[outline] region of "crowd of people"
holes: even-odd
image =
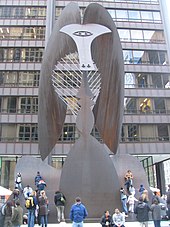
[[[2,206],[1,211],[2,215],[4,215],[3,226],[6,227],[19,227],[23,224],[28,224],[28,227],[33,227],[36,222],[43,227],[47,227],[48,205],[48,199],[46,195],[45,190],[46,184],[39,171],[38,171],[36,176],[35,177],[35,190],[33,190],[28,184],[27,186],[23,188],[22,181],[22,177],[21,173],[17,173],[15,180],[15,187],[12,194],[12,197]],[[24,209],[21,205],[21,202],[23,206],[23,198],[25,202],[25,206],[27,210],[27,213],[24,213]]]
[[[151,212],[152,219],[155,227],[160,227],[160,224],[162,219],[169,220],[170,218],[170,184],[166,195],[160,196],[160,192],[158,191],[154,191],[152,197],[151,195],[149,199],[148,193],[148,189],[147,191],[142,183],[137,190],[134,188],[133,183],[133,175],[132,173],[129,169],[125,175],[125,181],[124,186],[127,188],[125,189],[122,187],[120,190],[120,194],[122,206],[122,210],[126,219],[126,216],[127,218],[129,213],[134,213],[136,214],[136,218],[140,223],[142,227],[144,227],[142,226],[148,227],[149,215],[150,217],[149,212]],[[134,196],[137,192],[139,198],[138,199]],[[123,224],[119,226],[124,226],[124,224]]]
[[[134,181],[132,172],[129,169],[124,176],[125,183],[124,184],[125,188],[123,187],[120,188],[120,198],[122,206],[122,210],[116,208],[114,214],[111,216],[108,210],[106,210],[101,218],[100,223],[102,227],[125,227],[125,221],[129,214],[136,214],[136,218],[140,223],[142,227],[148,227],[149,216],[149,212],[151,212],[153,221],[155,227],[160,227],[160,225],[162,218],[170,219],[170,184],[168,190],[167,195],[162,198],[158,192],[154,192],[152,198],[149,199],[148,192],[142,184],[138,187],[140,188],[136,190],[133,185],[133,181]],[[28,185],[25,187],[23,187],[22,182],[22,178],[21,173],[17,173],[15,181],[15,187],[13,191],[13,198],[7,201],[7,202],[1,209],[1,211],[4,216],[4,227],[19,227],[23,224],[26,224],[30,227],[34,227],[35,223],[37,223],[43,227],[47,227],[48,221],[49,207],[48,209],[49,203],[45,190],[47,185],[45,181],[38,170],[34,180],[35,186],[35,191]],[[72,205],[70,211],[70,218],[73,224],[71,225],[74,227],[83,227],[83,220],[87,217],[88,213],[86,207],[82,204],[80,196],[75,199],[75,204]],[[56,207],[57,215],[57,219],[58,223],[65,221],[64,210],[66,202],[66,198],[64,194],[60,191],[56,191],[54,195],[54,204]],[[21,205],[21,197],[24,198],[27,213],[24,213],[24,209]],[[138,193],[138,200],[134,195]]]

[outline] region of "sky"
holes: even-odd
[[[170,0],[165,0],[167,5],[167,8],[169,12],[169,19],[170,17]]]

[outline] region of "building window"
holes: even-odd
[[[146,12],[148,11],[141,11],[141,17],[142,21],[151,22],[153,22],[153,12],[148,12],[150,11]]]
[[[42,48],[0,48],[0,62],[10,62],[14,61],[21,62],[40,62],[42,61],[42,57],[44,49]]]
[[[151,99],[149,98],[139,98],[139,109],[141,113],[151,113],[152,107]]]
[[[129,10],[128,13],[129,17],[129,21],[140,21],[140,12],[138,11],[133,10]]]
[[[137,112],[137,102],[136,104],[137,99],[135,98],[127,98],[125,102],[125,113],[130,114],[136,114]]]
[[[160,124],[157,126],[158,130],[158,137],[160,141],[169,141],[169,140],[168,125],[166,124]]]
[[[17,86],[21,86],[34,87],[34,86],[38,87],[39,85],[40,71],[0,71],[0,86]]]
[[[21,125],[19,125],[19,140],[22,141],[37,141],[38,139],[38,129],[37,125],[25,124]]]
[[[128,127],[128,140],[131,141],[138,141],[139,139],[139,129],[137,124],[129,124]]]
[[[43,49],[44,48],[25,48],[25,62],[40,62],[42,61]]]
[[[2,111],[2,97],[0,97],[0,114]]]
[[[156,98],[152,99],[154,100],[155,113],[159,114],[162,113],[166,113],[165,105],[165,101],[164,98],[162,98],[158,97],[160,98]]]
[[[142,157],[138,156],[138,157],[142,164],[145,170],[148,180],[150,186],[155,188],[156,186],[156,180],[155,173],[153,165],[153,158],[152,156],[146,157]]]
[[[8,124],[4,123],[6,124],[1,124],[1,141],[6,142],[12,142],[16,141],[16,124]]]
[[[0,7],[0,18],[7,18],[11,17],[12,11],[12,7]]]
[[[21,113],[38,113],[38,97],[24,97],[22,98],[21,96],[20,101],[20,105]]]
[[[128,40],[128,42],[131,41],[130,32],[130,30],[126,29],[118,29],[119,37],[120,35],[120,40],[123,41],[127,42]]]
[[[79,139],[79,134],[76,128],[75,123],[65,123],[63,129],[62,134],[59,139],[59,141],[70,142],[74,142],[78,137]]]
[[[167,52],[163,51],[149,50],[141,51],[143,50],[136,51],[138,50],[123,50],[124,62],[126,64],[140,64],[163,65],[167,64]]]
[[[39,86],[39,84],[40,72],[38,71],[20,71],[19,74],[19,86]]]
[[[10,113],[16,113],[17,109],[17,97],[10,97],[8,98],[7,107],[7,112]]]
[[[126,10],[116,10],[116,16],[117,20],[124,21],[128,21],[128,11]]]
[[[116,10],[116,15],[115,20],[120,21],[131,21],[142,22],[157,23],[161,23],[161,19],[160,12],[145,11],[141,10],[143,11],[133,10]],[[112,16],[111,11],[111,10],[109,10],[109,12]],[[113,15],[114,17],[114,14]]]

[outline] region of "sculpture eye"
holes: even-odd
[[[91,32],[87,31],[77,31],[73,33],[73,35],[78,36],[84,37],[93,35]]]

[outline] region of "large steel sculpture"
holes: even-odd
[[[124,75],[122,49],[116,27],[109,13],[101,5],[94,3],[89,5],[86,9],[84,13],[83,21],[81,23],[80,9],[76,3],[69,3],[57,21],[50,38],[43,57],[41,72],[39,91],[39,112],[38,119],[39,141],[39,147],[42,160],[45,160],[55,146],[61,134],[65,119],[67,107],[71,110],[76,120],[76,126],[79,132],[80,136],[72,147],[65,162],[61,173],[55,169],[39,160],[31,160],[34,158],[25,158],[21,160],[17,167],[17,171],[22,172],[28,179],[28,174],[31,162],[34,163],[31,171],[35,173],[39,170],[42,174],[47,176],[48,185],[47,192],[50,202],[50,214],[49,218],[55,217],[55,208],[53,202],[53,197],[55,190],[61,190],[65,195],[67,199],[66,208],[66,218],[68,218],[69,210],[76,196],[80,196],[87,207],[90,218],[100,218],[106,208],[113,213],[115,206],[121,208],[119,190],[123,183],[123,175],[127,169],[131,169],[134,173],[138,169],[140,164],[134,164],[132,168],[127,161],[132,159],[127,156],[125,161],[122,156],[116,155],[118,146],[123,114],[124,82]],[[104,143],[99,142],[91,135],[92,127],[96,127]],[[139,178],[144,180],[144,173],[142,173]],[[112,151],[113,157],[108,156]],[[117,165],[121,162],[121,168]],[[27,181],[31,186],[33,185]]]
[[[113,164],[109,156],[104,144],[115,154],[117,150],[123,113],[123,93],[124,85],[123,80],[124,76],[122,50],[120,42],[116,28],[112,19],[108,12],[100,4],[90,4],[85,11],[83,21],[81,24],[80,12],[77,4],[70,3],[63,11],[51,36],[44,55],[42,66],[39,93],[39,142],[41,155],[43,160],[49,154],[55,145],[61,133],[65,117],[67,105],[71,108],[74,115],[77,115],[76,120],[76,125],[80,133],[80,137],[75,143],[69,153],[63,168],[60,181],[60,188],[65,194],[67,198],[67,206],[66,213],[68,214],[69,208],[77,195],[81,196],[88,208],[89,213],[89,217],[98,217],[104,212],[103,207],[113,210],[113,204],[120,205],[119,192],[120,185],[117,174]],[[72,74],[72,78],[78,75],[79,80],[76,86],[78,93],[72,96],[78,100],[76,105],[72,108],[71,103],[66,103],[65,94],[60,91],[64,85],[70,97],[75,87],[74,85],[69,92],[70,85],[66,86],[62,75],[66,76]],[[95,124],[104,142],[102,145],[93,137],[90,134]]]

